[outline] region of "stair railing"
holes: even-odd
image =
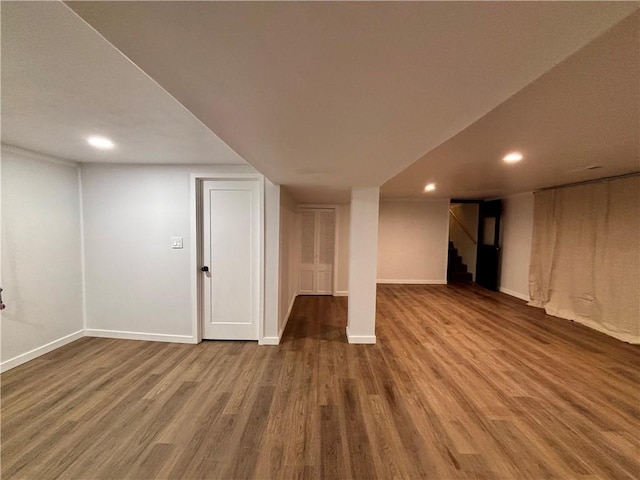
[[[463,231],[469,238],[473,243],[475,245],[477,245],[477,241],[469,232],[455,213],[452,209],[449,209],[449,212],[456,222],[461,228]]]

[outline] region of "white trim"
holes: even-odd
[[[201,291],[200,278],[200,243],[201,225],[200,217],[201,215],[200,184],[197,173],[190,176],[190,218],[191,250],[191,267],[195,266],[191,276],[190,286],[192,295],[191,316],[192,330],[197,344],[202,341],[201,313],[200,296]]]
[[[523,294],[516,291],[512,290],[502,287],[500,287],[499,290],[500,292],[514,297],[528,302],[530,301],[530,299],[529,295]]]
[[[379,284],[406,284],[410,285],[413,284],[418,285],[443,284],[447,284],[447,279],[378,279],[377,282]]]
[[[0,219],[2,219],[2,200],[1,202],[2,196],[2,156],[0,153]],[[1,263],[2,253],[2,223],[4,222],[0,221],[0,287],[2,284],[2,267]],[[3,310],[0,310],[0,327],[3,323],[2,321],[3,315]],[[0,134],[1,132],[1,120],[0,122]],[[0,372],[1,370],[1,363],[0,365]],[[0,331],[1,333],[1,326]]]
[[[12,145],[1,143],[1,149],[6,152],[11,153],[22,156],[51,163],[53,163],[71,167],[79,167],[79,163],[75,161],[65,159],[37,152]]]
[[[265,279],[266,273],[265,256],[266,252],[265,245],[265,211],[266,207],[265,196],[265,177],[262,175],[253,175],[258,181],[259,197],[260,201],[259,210],[259,230],[260,234],[259,257],[259,265],[260,271],[259,275],[258,298],[258,340],[264,336],[265,308]],[[280,203],[280,197],[278,194],[278,203]],[[278,236],[279,234],[279,219],[278,221]],[[278,216],[280,211],[278,206]],[[279,256],[278,258],[278,266],[279,264]]]
[[[259,257],[258,317],[258,343],[264,334],[264,283],[265,279],[264,244],[264,227],[265,203],[264,198],[265,192],[263,175],[258,173],[191,173],[190,178],[190,188],[191,204],[190,208],[191,258],[191,265],[194,270],[191,280],[191,295],[192,329],[193,335],[191,343],[198,343],[202,341],[202,315],[200,306],[201,292],[202,287],[200,279],[200,256],[202,248],[200,211],[201,205],[200,195],[201,189],[201,182],[205,180],[257,180],[259,184],[259,198],[260,204],[259,227],[260,234]]]
[[[280,341],[280,337],[264,337],[260,340],[259,340],[258,344],[263,346],[268,345],[279,345]]]
[[[348,296],[348,291],[344,290],[339,290],[341,291],[336,291],[333,296],[340,297],[344,297]]]
[[[346,330],[346,334],[349,344],[376,344],[376,336],[374,335],[370,336],[366,336],[350,335],[349,331],[349,327],[347,325]]]
[[[96,329],[87,329],[84,334],[89,337],[94,337],[118,339],[136,340],[161,342],[184,343],[193,344],[197,343],[193,336],[183,335],[175,335],[151,333],[110,330]]]
[[[27,362],[50,352],[85,336],[85,330],[80,330],[44,345],[0,363],[0,372],[5,372],[11,369]]]

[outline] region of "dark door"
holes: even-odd
[[[476,272],[476,283],[481,286],[494,291],[498,291],[498,284],[500,252],[500,220],[502,209],[502,202],[500,200],[481,202],[479,206],[478,241]]]

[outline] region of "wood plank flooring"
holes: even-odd
[[[556,319],[507,296],[472,287],[444,286],[381,286],[378,291],[378,345],[348,345],[345,338],[346,298],[298,297],[281,346],[261,347],[249,342],[204,342],[198,346],[90,338],[83,339],[1,375],[2,478],[49,479],[253,478],[266,479],[315,478],[543,479],[623,479],[640,477],[640,350],[571,322]]]

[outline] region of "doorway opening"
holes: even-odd
[[[449,235],[448,256],[447,283],[470,283],[475,281],[476,273],[477,249],[477,238],[479,215],[479,203],[455,203],[451,202],[449,208]]]
[[[502,210],[502,200],[485,201],[481,200],[452,200],[449,209],[449,247],[447,277],[448,283],[475,283],[485,288],[498,291],[500,254],[500,222]]]

